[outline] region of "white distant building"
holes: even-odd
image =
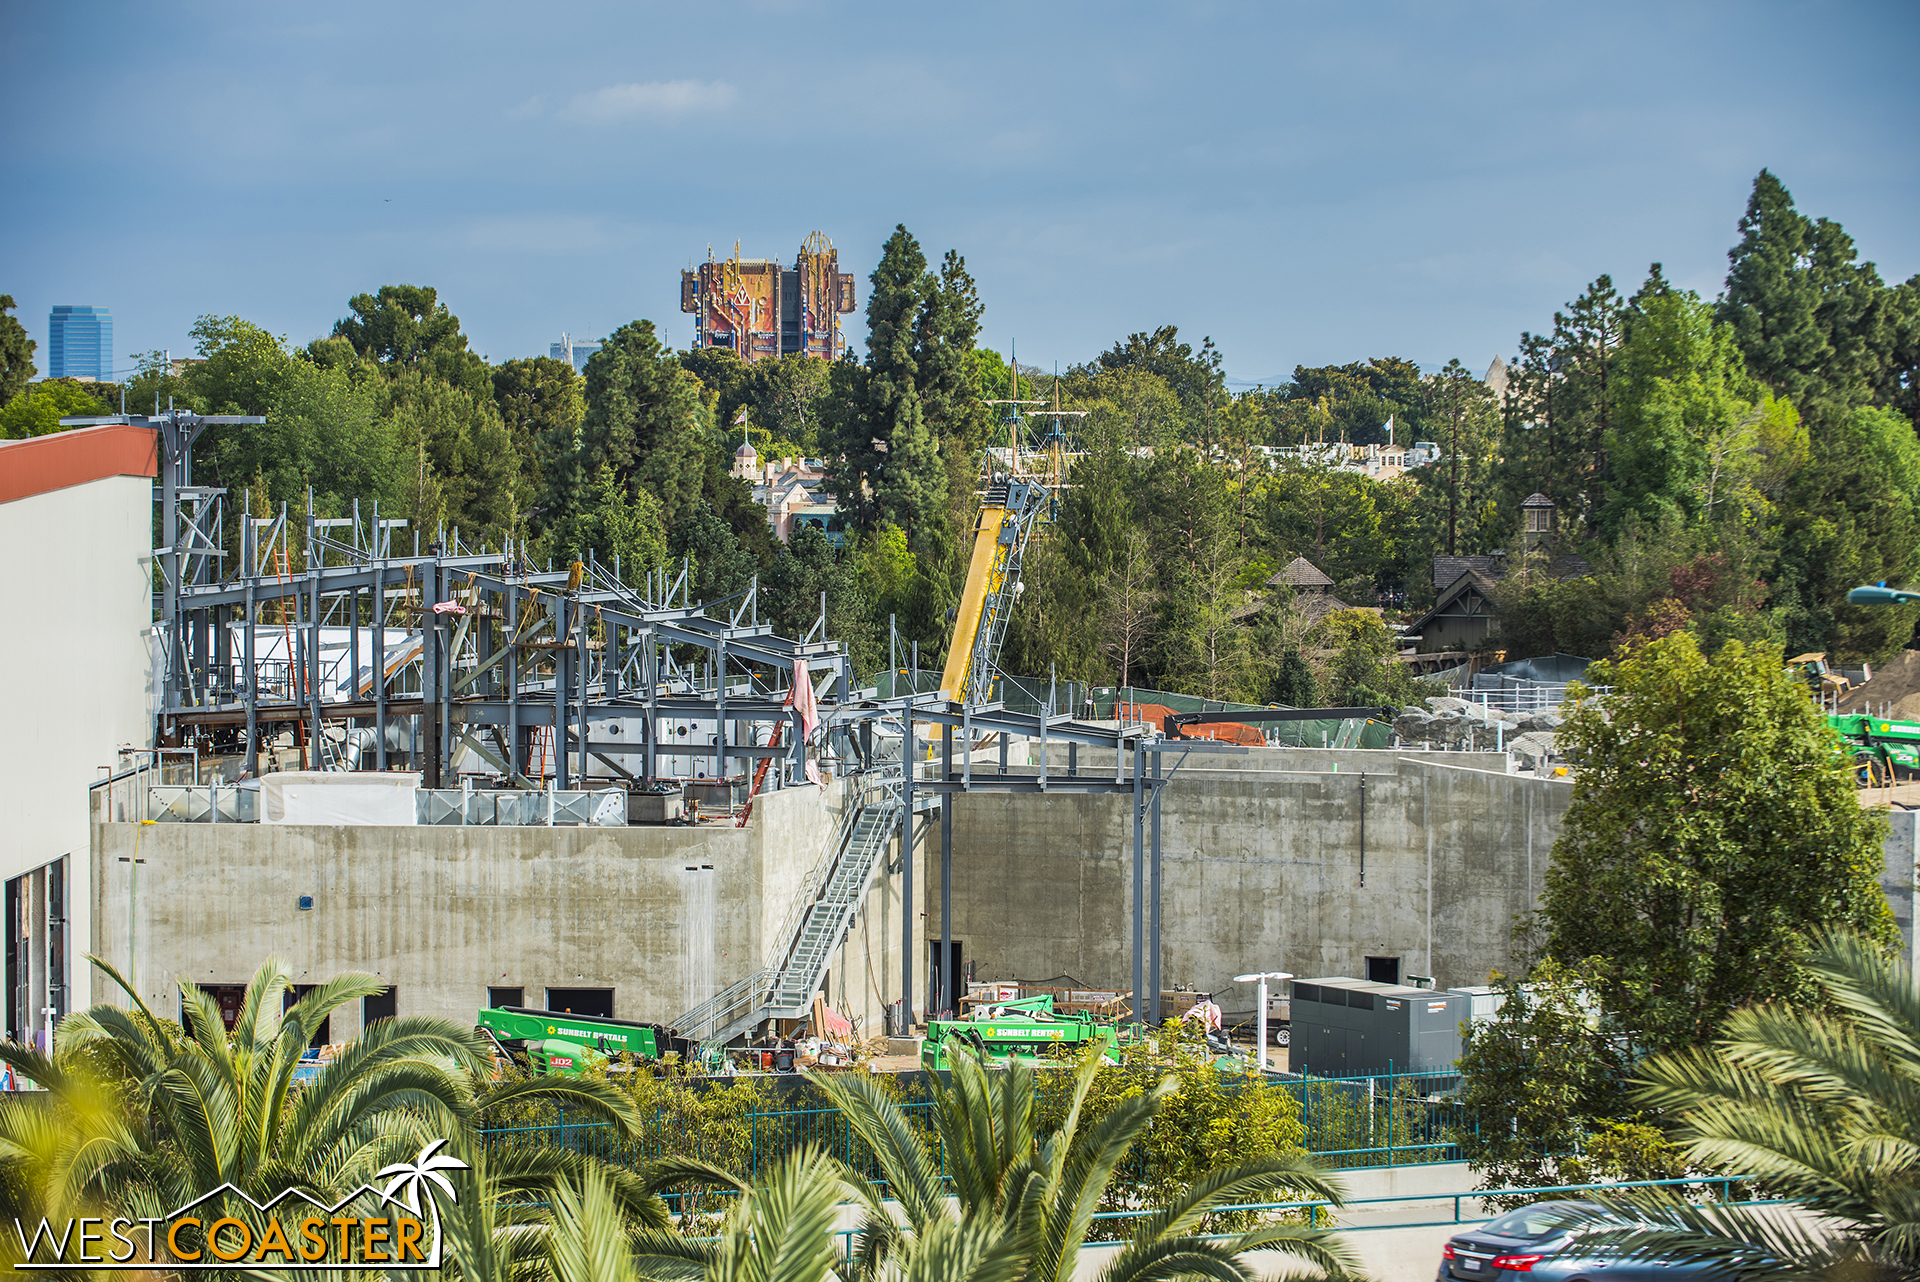
[[[777,538],[783,542],[790,541],[796,531],[810,524],[825,533],[836,547],[844,545],[844,532],[828,529],[837,515],[837,499],[826,486],[823,459],[785,458],[777,461],[769,459],[759,467],[754,499],[767,509],[769,522]],[[751,453],[751,446],[744,443],[740,450],[736,450],[735,474],[740,475],[742,465],[753,466],[758,462]]]
[[[602,349],[603,341],[591,341],[577,340],[563,331],[559,342],[552,344],[550,348],[551,359],[564,360],[573,365],[577,372],[584,374],[585,365],[592,354]]]
[[[1417,442],[1411,447],[1385,443],[1373,443],[1363,446],[1337,442],[1310,442],[1302,445],[1260,448],[1271,467],[1278,467],[1283,460],[1292,459],[1305,466],[1317,466],[1363,474],[1381,480],[1392,479],[1411,469],[1432,463],[1439,458],[1439,449],[1433,442]]]

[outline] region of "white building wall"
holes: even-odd
[[[70,1011],[91,1004],[95,990],[85,957],[92,934],[90,919],[88,788],[116,758],[117,747],[150,743],[147,702],[150,669],[152,480],[118,475],[0,504],[0,594],[6,625],[0,628],[0,727],[0,878],[11,879],[67,855],[67,950]]]

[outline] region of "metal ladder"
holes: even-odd
[[[724,1042],[770,1018],[803,1018],[808,1012],[833,949],[839,945],[866,894],[882,856],[898,830],[903,803],[902,772],[898,766],[869,773],[861,779],[859,796],[821,863],[813,871],[768,952],[769,963],[681,1015],[672,1025],[682,1037],[704,1042]]]

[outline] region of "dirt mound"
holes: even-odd
[[[1842,713],[1870,712],[1879,716],[1890,704],[1892,718],[1904,720],[1920,720],[1920,650],[1903,650],[1886,664],[1874,666],[1872,680],[1853,689],[1839,704]]]

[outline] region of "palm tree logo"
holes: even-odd
[[[431,1264],[437,1265],[440,1258],[441,1236],[440,1213],[434,1189],[442,1191],[450,1203],[458,1204],[457,1190],[442,1172],[471,1170],[470,1165],[457,1158],[440,1154],[439,1150],[448,1142],[439,1138],[424,1148],[413,1163],[399,1163],[380,1169],[375,1179],[392,1178],[382,1194],[384,1199],[406,1208],[417,1217],[423,1217],[423,1192],[426,1211],[431,1213],[433,1228]]]

